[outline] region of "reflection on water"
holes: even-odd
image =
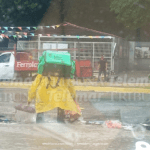
[[[141,125],[137,125],[133,127],[131,131],[132,131],[132,134],[134,137],[135,138],[138,140],[140,140],[144,138],[145,136],[146,129]]]

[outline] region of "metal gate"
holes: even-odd
[[[42,55],[43,51],[48,50],[58,50],[69,51],[71,54],[73,60],[77,59],[84,60],[91,59],[93,70],[95,72],[99,71],[98,70],[98,62],[102,54],[107,59],[108,65],[108,69],[113,70],[114,68],[114,62],[113,55],[115,47],[115,43],[113,42],[80,42],[62,41],[18,41],[17,46],[17,50],[29,50],[34,53],[34,58],[37,59]],[[38,54],[37,52],[36,50],[38,50]]]

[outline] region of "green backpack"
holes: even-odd
[[[53,51],[47,50],[49,51],[44,51],[42,56],[40,57],[39,61],[38,70],[38,74],[42,74],[50,71],[53,76],[53,73],[57,72],[57,70],[60,70],[61,74],[60,73],[60,77],[73,78],[75,71],[75,61],[71,60],[71,56],[69,52],[65,52]]]

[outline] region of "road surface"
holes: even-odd
[[[125,95],[114,94],[112,99],[112,93],[102,93],[100,97],[88,99],[80,98],[81,92],[77,92],[78,96],[78,101],[81,106],[84,107],[83,114],[83,120],[86,121],[104,121],[108,119],[115,120],[119,120],[122,122],[136,125],[134,129],[139,128],[134,132],[130,130],[125,130],[124,128],[118,129],[112,129],[108,128],[104,125],[86,124],[83,122],[78,121],[73,123],[59,124],[56,121],[56,110],[54,110],[45,114],[46,122],[41,124],[34,124],[35,115],[32,115],[33,119],[33,122],[16,122],[16,113],[14,107],[15,104],[22,103],[26,103],[27,97],[27,90],[19,89],[0,89],[0,114],[1,118],[0,127],[0,138],[1,144],[0,149],[5,150],[42,150],[86,150],[97,150],[101,149],[106,150],[135,150],[135,146],[136,142],[140,141],[144,141],[150,144],[150,130],[142,130],[143,128],[138,126],[140,122],[143,122],[146,118],[150,116],[150,104],[149,95],[140,96],[140,99],[137,95],[135,101],[134,95],[130,95],[130,98],[131,99],[126,99],[129,95],[123,96]],[[26,117],[30,120],[31,116],[25,113],[17,112],[17,116],[19,114],[22,120]],[[4,119],[12,120],[12,122],[3,122]],[[83,94],[89,94],[88,92]]]

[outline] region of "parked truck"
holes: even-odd
[[[3,51],[0,55],[0,80],[17,80],[19,78],[23,80],[27,79],[28,78],[32,79],[34,74],[35,72],[36,74],[38,66],[38,62],[37,60],[33,60],[33,57],[31,53],[26,51],[16,51],[16,47],[14,45],[14,50],[10,51]]]

